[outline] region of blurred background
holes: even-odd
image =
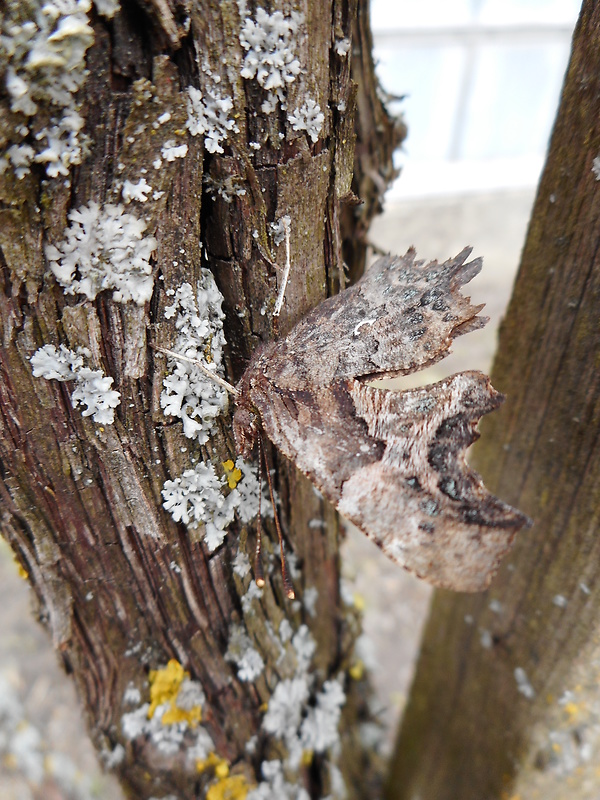
[[[413,386],[437,380],[461,369],[489,370],[495,346],[497,325],[508,302],[568,60],[571,35],[581,3],[577,0],[370,0],[379,78],[393,112],[403,114],[410,132],[397,158],[403,172],[388,194],[384,211],[372,227],[371,240],[380,249],[401,255],[413,244],[421,258],[445,260],[469,244],[484,261],[483,272],[464,289],[477,302],[485,302],[489,326],[457,341],[452,355],[441,364],[414,377]],[[59,666],[46,635],[31,614],[27,584],[18,575],[9,550],[0,539],[0,797],[4,800],[118,800],[122,796],[114,781],[100,772],[71,685]],[[408,691],[431,589],[394,566],[363,535],[349,529],[344,548],[345,579],[363,611],[366,636],[362,649],[363,659],[372,670],[376,691],[376,708],[387,731],[386,744],[391,747],[394,728]]]
[[[370,0],[377,71],[391,110],[404,115],[409,135],[396,157],[401,174],[387,195],[384,211],[371,228],[370,239],[379,249],[401,255],[413,244],[420,258],[446,260],[470,244],[474,256],[483,256],[483,272],[462,290],[477,303],[485,303],[490,322],[485,328],[456,340],[451,356],[432,368],[403,379],[400,388],[424,385],[464,369],[490,370],[500,321],[511,293],[569,57],[571,36],[582,3],[576,0]],[[391,748],[397,722],[408,693],[432,589],[395,567],[360,532],[350,529],[345,546],[345,568],[364,610],[364,624],[380,716],[386,728],[386,745]]]

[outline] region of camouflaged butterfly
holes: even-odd
[[[465,450],[478,436],[475,427],[482,415],[498,407],[503,399],[481,372],[464,372],[420,389],[395,392],[368,386],[375,379],[413,373],[444,358],[454,337],[482,327],[488,319],[477,316],[483,306],[474,306],[458,290],[481,270],[481,258],[465,263],[472,249],[468,248],[443,264],[418,262],[412,249],[403,257],[383,257],[352,287],[322,302],[302,319],[283,339],[267,344],[256,352],[235,391],[234,433],[240,456],[250,458],[262,432],[306,475],[332,504],[402,567],[437,586],[462,591],[479,591],[487,587],[518,530],[531,523],[525,515],[491,495],[465,461]]]

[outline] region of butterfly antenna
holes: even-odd
[[[295,593],[290,578],[283,545],[283,538],[279,518],[275,501],[269,466],[268,458],[266,450],[263,445],[262,450],[264,457],[267,476],[267,480],[270,497],[274,512],[275,523],[279,540],[281,559],[281,569],[284,589],[289,600],[295,599]]]
[[[177,360],[183,361],[195,365],[208,378],[234,396],[238,396],[238,389],[234,386],[208,368],[199,360],[185,356],[185,355],[157,345],[149,344],[153,349]]]
[[[255,579],[257,586],[261,588],[265,586],[265,582],[262,559],[262,535],[261,512],[262,488],[262,452],[261,439],[259,435],[258,440],[258,481],[259,485],[258,502],[257,537],[255,556],[255,565],[254,569],[255,575]]]

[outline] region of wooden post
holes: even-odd
[[[597,798],[599,794],[600,624],[600,252],[600,6],[586,0],[574,35],[572,55],[546,165],[537,196],[513,298],[501,329],[498,353],[492,375],[494,386],[508,395],[504,407],[485,421],[473,461],[490,489],[534,518],[535,528],[522,534],[488,592],[472,597],[436,593],[415,680],[399,736],[386,795],[389,800],[461,800]]]

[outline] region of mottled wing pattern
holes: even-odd
[[[517,530],[529,522],[525,516],[488,493],[478,476],[465,463],[465,449],[478,436],[474,428],[481,415],[497,407],[501,399],[482,373],[467,372],[419,390],[391,392],[370,387],[356,380],[340,381],[322,390],[284,390],[260,375],[252,382],[251,397],[267,435],[315,484],[348,520],[352,521],[392,559],[411,572],[437,586],[462,591],[480,591],[488,585]]]
[[[298,388],[305,386],[327,386],[337,380],[361,377],[373,378],[411,373],[438,361],[446,355],[454,337],[485,325],[488,319],[476,316],[483,306],[474,306],[458,290],[481,270],[481,259],[466,262],[472,248],[466,248],[458,256],[443,263],[416,261],[413,248],[404,257],[385,257],[378,260],[354,286],[322,303],[310,312],[282,339],[274,344],[261,368],[280,385]]]
[[[369,378],[412,372],[445,356],[454,336],[482,326],[486,321],[458,290],[480,270],[480,261],[466,262],[469,249],[443,264],[416,262],[413,250],[401,259],[383,258],[353,287],[321,304],[295,326],[284,339],[267,345],[252,361],[239,384],[238,409],[234,421],[238,443],[246,447],[253,441],[252,421],[257,415],[268,438],[305,473],[335,506],[400,565],[437,586],[464,591],[479,591],[487,586],[518,529],[529,523],[527,517],[491,495],[465,461],[465,450],[478,435],[475,428],[481,416],[497,407],[502,399],[482,373],[467,372],[418,390],[390,392],[365,385]]]

